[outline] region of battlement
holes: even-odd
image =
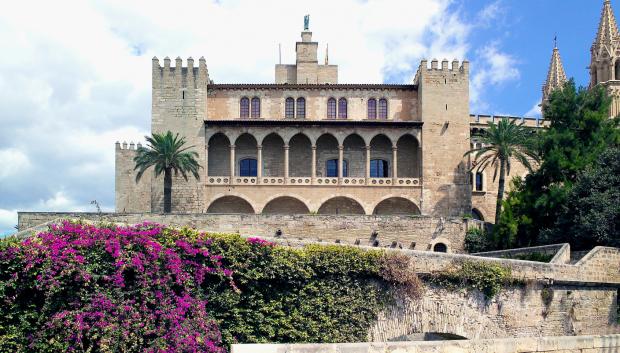
[[[414,79],[414,84],[420,84],[420,78],[423,76],[434,76],[439,75],[444,76],[447,74],[452,74],[453,77],[457,73],[461,75],[468,76],[469,72],[469,61],[465,60],[460,63],[456,58],[451,62],[444,58],[441,62],[441,67],[439,66],[440,62],[436,59],[431,60],[430,67],[429,67],[427,59],[422,59],[419,66]]]
[[[139,141],[136,145],[133,141],[130,141],[129,145],[125,140],[122,144],[118,141],[115,144],[115,149],[118,150],[136,150],[142,147],[142,145]]]
[[[175,66],[171,68],[171,60],[168,56],[164,58],[164,66],[162,67],[157,57],[153,57],[152,62],[152,76],[154,88],[162,87],[194,88],[205,87],[209,82],[209,76],[205,58],[201,57],[198,63],[198,67],[194,67],[194,60],[191,56],[186,60],[187,66],[183,67],[183,61],[179,56],[175,60]]]
[[[514,116],[492,115],[484,115],[482,114],[478,115],[474,114],[470,114],[470,124],[475,125],[486,125],[490,122],[492,123],[496,123],[500,120],[506,118],[517,121],[519,123],[524,123],[524,126],[531,127],[549,127],[550,122],[541,118],[539,119],[535,117],[526,117],[524,116],[520,117]]]

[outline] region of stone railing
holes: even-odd
[[[255,184],[268,185],[306,185],[329,186],[363,186],[384,187],[388,186],[407,187],[421,187],[422,183],[420,178],[375,178],[353,177],[345,177],[340,179],[335,177],[316,177],[314,180],[310,177],[263,177],[259,178],[255,177],[241,177],[237,176],[231,179],[229,176],[209,176],[206,181],[206,185],[251,185]]]
[[[595,353],[620,352],[620,335],[605,335],[601,336],[582,336],[505,338],[501,339],[469,340],[390,342],[352,343],[320,344],[232,344],[231,353],[295,353],[299,352],[310,353],[370,353],[443,352],[473,353],[490,352],[513,353],[524,352],[537,353],[535,352],[556,353],[581,352]]]

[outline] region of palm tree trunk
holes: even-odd
[[[501,213],[501,210],[503,197],[505,186],[505,165],[506,163],[504,159],[500,159],[499,183],[498,188],[496,207],[495,220],[495,224],[498,224]]]
[[[171,204],[172,182],[172,171],[169,167],[164,170],[164,213],[170,213],[171,211]]]

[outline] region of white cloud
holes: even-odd
[[[0,166],[4,166],[0,170],[0,181],[6,178],[13,176],[19,175],[22,173],[26,172],[26,170],[30,168],[30,162],[27,155],[21,151],[12,147],[7,149],[0,149]]]
[[[520,72],[517,65],[518,63],[514,57],[500,50],[497,43],[492,43],[477,50],[477,56],[479,60],[471,64],[473,73],[470,82],[470,93],[471,109],[473,113],[485,110],[489,108],[488,103],[483,100],[483,93],[492,86],[498,86],[520,78]]]
[[[17,230],[14,228],[17,224],[17,211],[11,210],[0,209],[0,238],[5,235],[7,235],[15,232]]]
[[[526,117],[535,117],[539,118],[542,116],[541,105],[540,107],[541,102],[539,101],[537,101],[532,107],[532,108],[523,115]]]

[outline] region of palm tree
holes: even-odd
[[[496,206],[495,223],[499,221],[505,185],[505,178],[506,174],[510,174],[511,162],[513,159],[524,165],[531,173],[532,169],[529,159],[536,161],[540,160],[536,153],[535,142],[533,138],[531,129],[524,126],[524,122],[516,124],[514,119],[502,118],[498,124],[491,122],[488,123],[488,129],[484,130],[478,141],[482,143],[482,147],[472,149],[464,154],[466,156],[472,154],[476,157],[472,170],[476,168],[481,171],[490,166],[495,168],[494,172],[493,181],[497,178],[499,171],[499,181]]]
[[[171,213],[172,174],[173,170],[175,176],[181,173],[185,180],[188,181],[188,172],[191,172],[196,179],[200,179],[198,171],[200,166],[197,160],[198,154],[196,151],[187,151],[195,146],[184,147],[186,141],[182,136],[180,139],[177,133],[174,137],[171,131],[164,134],[153,133],[151,137],[145,136],[147,143],[147,147],[138,147],[136,156],[134,157],[135,166],[134,170],[138,170],[136,177],[136,183],[140,180],[145,171],[153,165],[156,177],[164,172],[164,213]]]

